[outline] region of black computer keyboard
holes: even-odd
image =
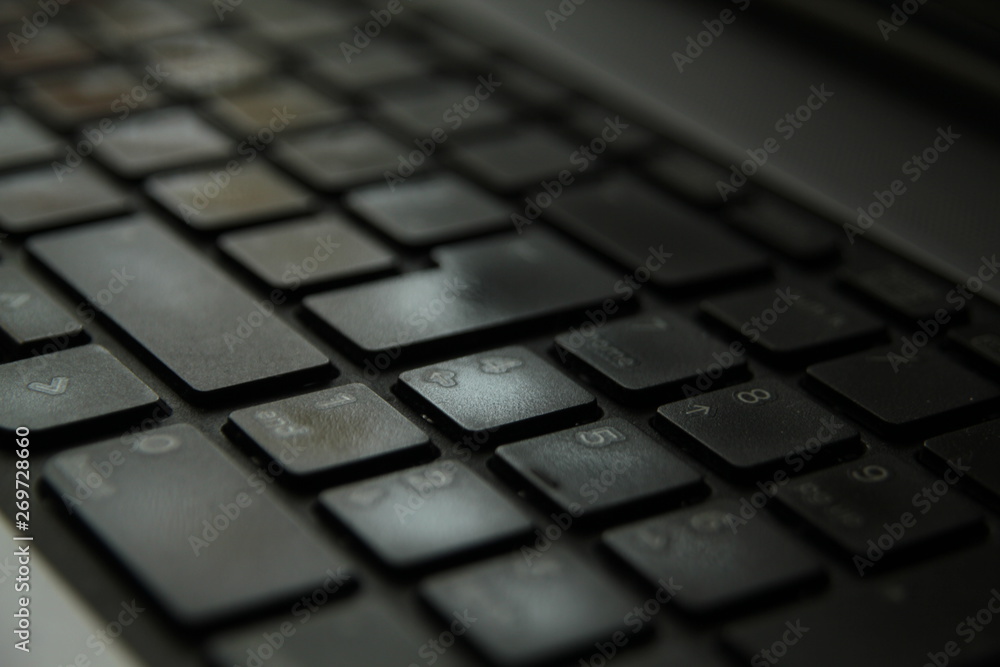
[[[414,7],[271,1],[53,3],[4,3],[2,33],[18,35],[0,54],[4,91],[0,115],[0,423],[5,514],[97,614],[113,621],[128,600],[144,610],[118,634],[149,665],[400,667],[431,665],[561,666],[994,664],[1000,656],[998,555],[1000,363],[1000,315],[976,293],[998,270],[988,255],[978,276],[956,286],[808,213],[750,182],[722,198],[730,170],[420,16]],[[12,503],[19,460],[30,460],[30,519]],[[99,660],[105,650],[84,637],[66,659]]]

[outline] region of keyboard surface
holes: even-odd
[[[68,646],[60,664],[177,666],[537,667],[782,665],[1000,664],[998,544],[1000,497],[1000,312],[967,284],[952,284],[757,187],[724,202],[715,184],[727,170],[582,95],[427,19],[410,5],[296,0],[96,0],[61,4],[32,35],[0,45],[0,466],[4,513],[105,628]],[[40,5],[0,2],[3,34],[21,35]],[[7,638],[0,651],[2,664],[28,664]],[[115,641],[129,647],[126,664],[103,655]]]

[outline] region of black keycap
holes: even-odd
[[[510,207],[472,184],[448,173],[441,173],[422,178],[415,178],[391,186],[381,183],[350,191],[345,198],[346,206],[401,244],[413,246],[429,246],[510,228]]]
[[[539,186],[542,180],[556,178],[560,172],[571,170],[574,175],[579,167],[571,162],[571,158],[577,150],[576,146],[544,125],[527,125],[508,126],[502,130],[465,139],[453,148],[453,157],[475,177],[492,189],[504,192]]]
[[[332,191],[338,191],[363,183],[385,181],[385,173],[394,173],[412,151],[366,123],[357,122],[308,131],[276,139],[271,156],[285,167],[316,188]],[[423,164],[424,154],[417,151]]]
[[[859,417],[883,432],[900,436],[913,432],[941,431],[951,425],[958,425],[995,405],[1000,397],[996,385],[957,365],[933,349],[920,349],[914,357],[902,357],[896,348],[879,348],[811,366],[807,370],[809,385],[821,393],[842,402]]]
[[[55,168],[48,166],[28,171],[22,171],[0,178],[0,201],[4,202],[0,210],[0,228],[13,233],[29,233],[58,226],[115,216],[129,211],[132,206],[130,198],[94,169],[86,165],[71,167],[60,161]]]
[[[726,169],[700,155],[679,147],[675,146],[666,149],[648,162],[648,170],[655,179],[680,196],[702,207],[715,208],[723,205],[724,201],[718,185],[720,181],[727,184],[730,175]]]
[[[203,398],[250,385],[288,383],[328,375],[330,368],[328,359],[275,315],[273,302],[255,300],[232,279],[151,221],[136,218],[32,238],[29,244],[30,252],[92,303],[100,307],[104,315],[153,356],[190,391]]]
[[[58,137],[39,125],[26,114],[15,107],[1,107],[0,112],[0,168],[4,169],[27,164],[43,162],[60,158],[64,148],[63,143]]]
[[[346,121],[353,114],[346,103],[331,100],[303,84],[289,78],[274,78],[222,93],[205,103],[208,111],[239,136],[254,135],[269,124],[277,111],[287,114],[296,129]]]
[[[772,248],[793,260],[805,263],[823,262],[835,256],[838,251],[838,231],[836,227],[811,213],[777,197],[759,194],[729,206],[724,213],[730,225]],[[722,180],[728,181],[728,173]]]
[[[493,126],[510,124],[513,113],[503,82],[490,75],[482,75],[477,78],[439,75],[412,79],[384,85],[368,92],[376,102],[376,112],[409,136],[434,138],[435,133],[445,133],[441,136]]]
[[[98,126],[86,130],[104,138],[93,147],[95,156],[119,175],[128,178],[139,178],[154,172],[188,165],[213,161],[225,161],[235,150],[235,144],[188,108],[171,107],[133,115],[118,124],[112,133],[103,133]]]
[[[248,164],[233,161],[227,164],[236,167],[228,170],[226,165],[219,165],[213,168],[190,170],[155,175],[146,182],[146,189],[149,194],[177,217],[196,229],[211,231],[306,213],[316,205],[312,194],[273,168],[259,161]]]
[[[721,650],[712,645],[693,640],[687,641],[679,641],[673,636],[668,642],[653,642],[650,646],[629,647],[628,652],[616,656],[614,660],[615,667],[732,667],[732,662]]]
[[[768,286],[705,300],[701,305],[702,312],[747,338],[751,343],[780,361],[795,363],[858,349],[884,337],[884,326],[877,320],[835,296],[791,286]]]
[[[408,400],[441,414],[449,425],[466,432],[487,431],[497,437],[512,437],[568,425],[592,415],[596,407],[596,398],[533,353],[522,347],[513,346],[488,351],[400,373],[397,391]]]
[[[595,643],[609,640],[616,632],[628,636],[644,624],[632,609],[635,602],[628,597],[602,572],[573,556],[552,550],[530,558],[519,553],[501,557],[429,578],[421,586],[423,596],[444,620],[451,621],[456,610],[465,610],[478,619],[462,637],[494,663],[503,667],[542,664],[570,654],[578,654],[594,650]],[[664,591],[660,597],[667,601],[670,591]]]
[[[754,617],[733,625],[724,634],[726,641],[744,661],[760,666],[779,664],[783,667],[815,667],[819,665],[850,665],[854,667],[882,667],[886,665],[911,665],[929,667],[996,664],[1000,656],[1000,636],[996,622],[983,625],[1000,607],[997,589],[1000,582],[996,566],[1000,556],[995,547],[946,559],[866,584],[864,588],[844,589],[805,605],[777,610],[763,617]]]
[[[68,451],[55,457],[47,466],[44,476],[67,505],[179,623],[196,626],[221,620],[324,587],[328,593],[345,589],[352,580],[342,557],[272,499],[261,477],[250,477],[191,425],[178,425],[150,431],[128,449],[116,439]],[[113,468],[106,475],[101,472],[109,462]]]
[[[683,587],[676,595],[675,604],[686,613],[698,615],[711,614],[759,600],[767,600],[818,581],[824,576],[822,565],[811,552],[763,514],[744,521],[739,517],[740,507],[736,502],[719,501],[661,516],[606,532],[603,537],[604,543],[640,573],[651,585],[672,578]]]
[[[590,335],[574,330],[556,336],[556,353],[563,362],[581,370],[604,389],[623,400],[647,400],[673,394],[691,395],[706,390],[716,384],[721,385],[746,375],[745,345],[738,342],[728,346],[714,340],[684,319],[663,313],[622,318],[608,322]]]
[[[624,173],[616,173],[586,187],[569,189],[547,209],[547,217],[571,234],[635,273],[635,282],[642,283],[648,281],[661,288],[677,291],[708,286],[719,281],[750,277],[768,272],[766,257],[701,213]]]
[[[416,272],[308,298],[304,302],[306,307],[323,322],[362,350],[376,351],[450,342],[462,336],[467,337],[544,319],[553,319],[594,306],[618,309],[614,287],[619,278],[548,233],[536,232],[515,237],[509,236],[467,242],[438,249],[434,254],[441,268]]]
[[[609,419],[594,423],[499,447],[496,451],[497,460],[516,473],[550,501],[575,517],[590,516],[642,503],[644,510],[668,497],[672,499],[689,497],[701,489],[701,475],[639,429],[622,419]]]
[[[349,4],[325,5],[318,6],[304,0],[284,0],[280,2],[267,2],[245,5],[240,8],[250,20],[253,32],[262,34],[270,40],[284,44],[294,45],[304,37],[310,36],[319,31],[331,32],[349,30],[359,23],[371,18],[360,8]]]
[[[87,121],[103,118],[110,118],[116,122],[136,109],[146,109],[162,105],[166,99],[155,88],[163,71],[154,69],[138,78],[118,64],[97,66],[75,71],[61,71],[33,77],[27,80],[22,95],[25,103],[35,109],[51,124],[63,130],[69,130]],[[143,77],[148,85],[142,86]]]
[[[489,62],[492,71],[496,73],[496,79],[501,82],[505,92],[510,92],[522,100],[536,106],[553,106],[560,102],[569,101],[572,97],[572,93],[566,88],[540,76],[539,74],[513,62],[507,61],[496,62],[493,58]],[[476,59],[472,56],[467,58],[466,62]],[[470,49],[476,49],[474,44]],[[442,46],[435,42],[435,46]]]
[[[991,421],[927,440],[924,444],[924,448],[931,458],[942,464],[936,467],[952,466],[956,468],[959,464],[969,468],[964,478],[996,499],[1000,498],[1000,449],[997,445],[1000,440],[1000,421]]]
[[[164,86],[181,95],[209,95],[244,85],[268,73],[271,67],[269,59],[259,54],[251,52],[224,37],[220,32],[187,32],[145,41],[140,50],[152,67],[158,64],[171,75],[164,79]]]
[[[614,153],[645,153],[655,148],[659,143],[657,137],[648,130],[600,105],[577,101],[569,103],[570,115],[568,122],[576,131],[583,141],[582,145],[589,150],[589,154],[580,151],[586,159],[596,165],[606,158],[605,152]],[[589,156],[595,156],[592,161]]]
[[[337,667],[404,667],[411,665],[432,664],[438,667],[466,667],[470,664],[464,656],[458,656],[460,649],[437,639],[440,632],[423,633],[383,606],[363,598],[338,603],[315,613],[306,606],[299,607],[299,615],[280,617],[248,628],[230,632],[209,642],[209,652],[216,667],[232,667],[236,665],[256,665],[254,656],[273,655],[281,659],[271,664],[284,667],[302,667],[329,662],[334,655]],[[459,632],[479,621],[457,609],[448,625],[457,620],[454,629]]]
[[[230,414],[229,420],[239,434],[250,439],[286,471],[295,476],[302,476],[353,470],[384,470],[436,451],[430,444],[427,436],[369,388],[361,384],[350,384],[236,411]]]
[[[132,43],[166,35],[190,32],[198,29],[203,21],[199,21],[194,12],[190,12],[167,3],[156,0],[129,1],[125,0],[110,0],[105,2],[90,4],[75,9],[82,12],[86,18],[88,34],[92,31],[100,41],[112,47],[119,47],[124,43]]]
[[[219,238],[219,246],[229,255],[262,280],[273,287],[292,290],[303,286],[312,287],[323,284],[354,281],[360,278],[377,276],[393,270],[397,262],[392,252],[380,242],[341,217],[330,213],[314,217],[285,221],[244,231],[227,234]]]
[[[711,459],[730,472],[739,475],[755,475],[767,470],[779,469],[790,475],[844,457],[859,453],[863,448],[855,429],[796,390],[772,379],[757,379],[750,382],[661,406],[658,411],[659,424],[669,433],[678,431],[701,446]]]
[[[298,46],[313,62],[311,70],[336,90],[365,91],[374,86],[411,77],[427,77],[434,60],[421,50],[399,41],[395,41],[383,35],[358,54],[350,53],[350,59],[346,58],[340,46],[342,35],[321,34],[307,40]]]
[[[885,456],[870,456],[855,462],[802,477],[778,488],[777,499],[812,525],[847,554],[847,565],[860,576],[880,571],[883,565],[914,554],[920,548],[946,549],[958,543],[958,538],[981,528],[983,517],[980,510],[953,488],[966,472],[960,467],[950,468],[938,479],[907,463]]]
[[[155,393],[105,349],[95,345],[87,345],[0,365],[0,387],[4,388],[4,399],[0,405],[0,431],[13,431],[21,425],[35,431],[51,430],[72,426],[79,430],[84,427],[103,428],[115,423],[123,424],[136,415],[149,411],[160,399]]]
[[[951,330],[948,335],[949,340],[957,344],[965,351],[971,354],[981,363],[980,367],[990,371],[994,374],[1000,373],[1000,326],[988,324],[976,324]]]
[[[325,491],[319,498],[323,506],[354,533],[384,562],[396,569],[413,568],[456,557],[464,553],[479,552],[508,545],[530,533],[532,524],[524,513],[460,462],[441,461]]]
[[[837,273],[840,281],[875,303],[880,310],[887,310],[911,321],[938,319],[938,324],[947,324],[959,315],[953,311],[955,305],[947,300],[950,285],[934,277],[896,262],[889,262],[869,267],[846,267]]]
[[[39,29],[35,35],[23,43],[8,38],[0,44],[0,74],[5,77],[19,75],[54,67],[69,66],[90,62],[96,57],[96,52],[63,26],[46,24],[43,29]],[[35,27],[30,18],[33,14],[21,14],[21,20],[29,20],[28,24],[20,23],[15,29],[19,33],[8,33],[17,36],[26,24]],[[32,11],[30,5],[25,8],[26,13]]]
[[[36,284],[13,267],[0,265],[0,344],[15,351],[22,352],[33,346],[37,349],[47,340],[59,340],[65,345],[84,340],[83,328],[79,321],[53,300]]]

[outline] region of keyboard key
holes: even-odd
[[[338,215],[329,213],[310,218],[284,221],[274,224],[224,235],[219,240],[220,248],[271,287],[291,290],[325,284],[354,281],[360,278],[373,277],[393,270],[396,265],[396,258],[384,245]]]
[[[56,67],[66,67],[92,61],[96,56],[95,51],[60,25],[46,25],[30,39],[20,40],[5,39],[0,45],[0,75],[5,77],[14,76]],[[30,9],[21,17],[30,21],[31,11],[38,12],[37,6],[28,5]],[[15,28],[16,33],[9,33],[21,38],[20,32],[26,24],[22,23]]]
[[[233,161],[213,169],[200,169],[158,174],[146,181],[146,191],[162,205],[195,229],[211,231],[306,213],[316,206],[313,195],[278,171],[262,162],[242,163]]]
[[[304,303],[308,311],[359,348],[368,352],[449,343],[459,338],[477,336],[480,343],[483,334],[546,319],[553,319],[597,305],[616,308],[614,286],[618,278],[548,233],[536,232],[522,236],[498,237],[438,248],[433,254],[442,268],[417,272],[307,298]]]
[[[724,201],[718,187],[720,181],[728,183],[729,174],[726,169],[700,155],[677,146],[671,146],[650,160],[647,167],[653,177],[673,192],[697,205],[708,208],[716,208],[722,205]]]
[[[375,86],[412,77],[426,77],[431,70],[434,60],[420,49],[382,35],[367,48],[357,54],[351,52],[349,61],[340,47],[342,35],[333,36],[324,34],[304,40],[298,46],[307,59],[312,60],[311,71],[339,91],[363,92]]]
[[[272,40],[293,45],[304,37],[320,31],[344,31],[349,30],[360,21],[371,20],[359,7],[352,7],[350,3],[319,5],[298,0],[283,0],[279,2],[260,2],[240,7],[241,14],[244,10],[253,25],[253,30],[262,34]]]
[[[23,165],[48,161],[61,158],[63,143],[58,137],[39,125],[21,110],[13,107],[0,107],[0,170]]]
[[[555,178],[562,171],[572,168],[574,175],[580,166],[571,163],[571,158],[577,150],[577,146],[545,126],[538,124],[520,124],[506,127],[502,130],[465,139],[453,149],[453,157],[473,176],[495,190],[506,192],[538,186],[542,180]]]
[[[562,361],[580,370],[606,391],[624,401],[647,400],[672,394],[698,392],[717,384],[724,384],[747,375],[744,346],[740,343],[726,346],[708,337],[704,332],[683,319],[662,313],[617,319],[609,322],[588,336],[576,331],[564,333],[556,337],[556,353]]]
[[[524,513],[460,462],[441,461],[325,491],[319,498],[322,505],[366,544],[383,562],[396,569],[415,568],[470,553],[478,553],[512,544],[530,533],[532,524]]]
[[[841,282],[875,303],[881,309],[887,309],[905,319],[912,321],[937,319],[939,324],[949,322],[959,314],[954,311],[954,304],[947,302],[948,284],[932,276],[907,267],[896,261],[870,267],[846,267],[837,274]]]
[[[59,340],[64,346],[86,340],[82,324],[49,296],[34,282],[17,270],[9,266],[0,265],[0,344],[19,353],[25,353],[30,346],[38,347],[48,340]]]
[[[927,440],[924,444],[924,451],[940,464],[939,468],[946,466],[956,467],[959,463],[968,468],[964,478],[980,489],[984,490],[995,499],[1000,499],[1000,449],[996,444],[1000,439],[1000,421],[992,421],[953,432]]]
[[[345,205],[400,243],[411,246],[429,246],[505,229],[509,224],[510,208],[500,200],[452,174],[440,173],[421,178],[415,178],[391,187],[381,183],[350,191],[345,198]]]
[[[759,194],[726,207],[725,218],[730,225],[793,260],[808,264],[829,260],[838,253],[837,230],[835,226],[807,211],[777,197]],[[722,180],[728,183],[729,174],[723,174]]]
[[[621,419],[610,419],[499,447],[496,451],[496,458],[555,505],[576,517],[588,517],[642,503],[642,509],[650,508],[666,499],[689,497],[702,489],[701,475],[636,427]]]
[[[288,600],[321,587],[329,593],[342,591],[353,581],[341,556],[273,500],[257,478],[256,483],[196,429],[185,424],[150,431],[127,449],[116,439],[58,454],[46,467],[45,478],[90,530],[154,596],[174,619],[185,625],[200,626]],[[101,463],[113,462],[115,468],[84,498],[77,497],[82,478],[91,479]]]
[[[1000,326],[989,324],[976,324],[951,330],[948,334],[949,341],[957,344],[964,351],[971,354],[980,363],[979,367],[995,374],[1000,373]]]
[[[676,595],[675,604],[686,613],[697,615],[712,614],[754,602],[771,600],[817,582],[825,576],[821,564],[811,552],[763,515],[745,521],[739,517],[740,507],[736,502],[719,501],[660,516],[606,532],[602,541],[613,551],[635,569],[653,586],[672,577],[683,587]]]
[[[678,431],[701,446],[711,459],[733,474],[752,476],[770,470],[781,470],[787,475],[863,452],[857,430],[797,391],[773,379],[756,379],[750,382],[662,406],[658,410],[659,423],[669,432]]]
[[[49,123],[67,131],[86,121],[102,118],[109,118],[116,122],[129,115],[135,109],[144,109],[160,106],[164,103],[164,96],[155,89],[166,75],[160,70],[152,68],[139,79],[120,65],[103,65],[80,70],[45,74],[27,80],[23,94],[25,101],[40,113]]]
[[[384,85],[366,92],[376,101],[375,112],[407,134],[417,137],[433,137],[436,132],[448,134],[501,125],[509,125],[514,114],[504,90],[499,92],[504,83],[487,74],[477,78],[439,75],[407,80]]]
[[[780,663],[782,667],[814,667],[818,665],[850,665],[854,667],[881,667],[889,665],[944,666],[995,664],[1000,657],[1000,638],[996,623],[981,625],[998,607],[997,586],[1000,582],[995,565],[1000,556],[996,548],[945,559],[870,583],[860,588],[842,589],[804,605],[782,608],[766,615],[753,617],[727,628],[724,635],[726,642],[743,660],[755,665],[771,665]]]
[[[120,215],[132,209],[131,199],[110,181],[94,169],[85,165],[70,167],[58,162],[58,168],[47,166],[0,177],[0,198],[4,203],[0,210],[0,228],[9,232],[26,234],[54,227]]]
[[[272,157],[279,163],[316,188],[331,191],[338,191],[367,182],[382,181],[386,173],[394,172],[408,149],[366,123],[358,122],[298,133],[275,141]]]
[[[329,473],[380,471],[427,456],[436,451],[425,434],[364,384],[350,384],[235,411],[228,417],[237,434],[249,439],[264,451],[284,470],[295,476],[305,476]]]
[[[397,389],[405,398],[440,413],[451,426],[466,432],[488,431],[497,437],[512,437],[568,425],[593,415],[596,408],[596,399],[543,360],[524,348],[514,346],[488,351],[400,373]]]
[[[278,111],[289,116],[297,129],[346,121],[353,115],[350,108],[345,102],[334,102],[301,83],[289,78],[274,78],[222,93],[206,102],[206,107],[209,112],[224,123],[237,135],[253,135],[268,126]]]
[[[158,396],[104,348],[96,345],[87,345],[0,365],[0,386],[4,387],[4,399],[0,407],[0,430],[12,432],[21,425],[33,431],[52,430],[72,426],[79,432],[85,427],[104,428],[112,424],[124,424],[135,416],[148,412],[159,400]]]
[[[105,43],[116,46],[124,43],[142,41],[175,33],[187,33],[199,28],[199,22],[189,15],[167,2],[147,0],[103,0],[99,3],[88,3],[84,8],[95,32]]]
[[[995,384],[955,364],[935,350],[923,349],[907,360],[894,349],[879,348],[811,366],[806,371],[810,387],[841,402],[855,414],[883,432],[898,436],[913,433],[927,434],[928,429],[938,431],[971,419],[995,405],[1000,395]]]
[[[250,628],[233,631],[210,641],[209,651],[216,667],[232,667],[236,665],[257,665],[250,656],[270,653],[275,648],[268,640],[280,641],[280,661],[273,664],[284,667],[302,667],[321,664],[336,655],[336,667],[403,667],[416,664],[432,664],[438,667],[468,667],[469,663],[457,655],[460,650],[450,644],[447,651],[439,641],[432,642],[431,637],[437,638],[439,633],[422,633],[401,619],[393,611],[364,598],[337,603],[315,614],[303,605],[298,615],[282,617],[258,624]],[[479,622],[457,610],[455,630],[460,632],[464,626]]]
[[[328,375],[330,370],[329,359],[273,314],[274,305],[267,301],[258,302],[229,277],[151,221],[136,218],[33,238],[29,243],[30,252],[89,301],[99,305],[104,315],[169,371],[194,397],[204,399],[256,385],[288,385]],[[119,292],[105,298],[114,271],[125,278],[125,285],[113,284]]]
[[[535,106],[553,106],[561,102],[572,102],[572,93],[567,89],[512,61],[502,61],[498,63],[492,59],[488,61],[492,67],[492,71],[496,73],[496,79],[501,82],[505,91],[512,93],[522,100]],[[435,47],[441,47],[438,41],[434,40]],[[463,62],[469,62],[468,56]],[[475,60],[474,54],[470,59]],[[474,45],[472,49],[478,48]]]
[[[947,471],[937,480],[909,464],[884,456],[867,456],[858,461],[801,477],[778,489],[777,499],[813,526],[848,555],[848,566],[860,576],[879,571],[884,563],[896,561],[921,549],[945,550],[960,543],[958,539],[982,528],[983,516],[979,509],[952,488],[965,472],[958,467]]]
[[[701,303],[702,312],[748,339],[753,344],[779,361],[798,363],[858,349],[884,337],[884,326],[880,322],[835,296],[791,286],[781,287],[768,286],[712,298]]]
[[[616,173],[587,186],[568,190],[547,210],[547,217],[567,232],[628,269],[646,274],[653,285],[678,293],[695,288],[703,288],[724,280],[734,281],[764,274],[768,271],[767,259],[700,212],[664,195],[659,191],[624,173]]]
[[[89,132],[97,132],[103,135],[103,140],[94,146],[94,153],[101,161],[118,174],[126,178],[139,178],[153,172],[202,162],[223,161],[231,155],[234,149],[231,141],[209,125],[188,108],[172,107],[134,115],[123,121],[110,133],[102,133],[99,128],[90,128]]]
[[[606,150],[612,153],[642,153],[650,151],[659,143],[657,137],[648,130],[599,105],[588,103],[570,102],[571,115],[568,122],[579,134],[584,143],[599,160]]]
[[[607,641],[616,633],[628,635],[637,629],[627,619],[639,620],[629,614],[634,604],[606,575],[580,560],[565,553],[550,551],[530,560],[520,553],[500,557],[429,578],[421,586],[422,595],[445,621],[449,623],[455,610],[466,610],[478,620],[462,636],[489,660],[502,667],[519,667],[526,664],[549,664],[560,657],[592,651],[596,642]]]
[[[269,60],[238,45],[219,33],[208,32],[194,33],[189,32],[145,41],[139,49],[148,63],[154,66],[158,64],[171,75],[163,82],[171,91],[183,95],[208,95],[244,85],[268,73],[271,67]]]

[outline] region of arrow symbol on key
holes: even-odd
[[[709,406],[695,404],[688,409],[685,413],[686,415],[699,414],[706,416],[709,414],[710,410]]]
[[[27,385],[28,389],[36,392],[54,396],[63,394],[67,390],[69,382],[69,378],[65,377],[54,377],[48,384],[37,382],[32,382]]]

